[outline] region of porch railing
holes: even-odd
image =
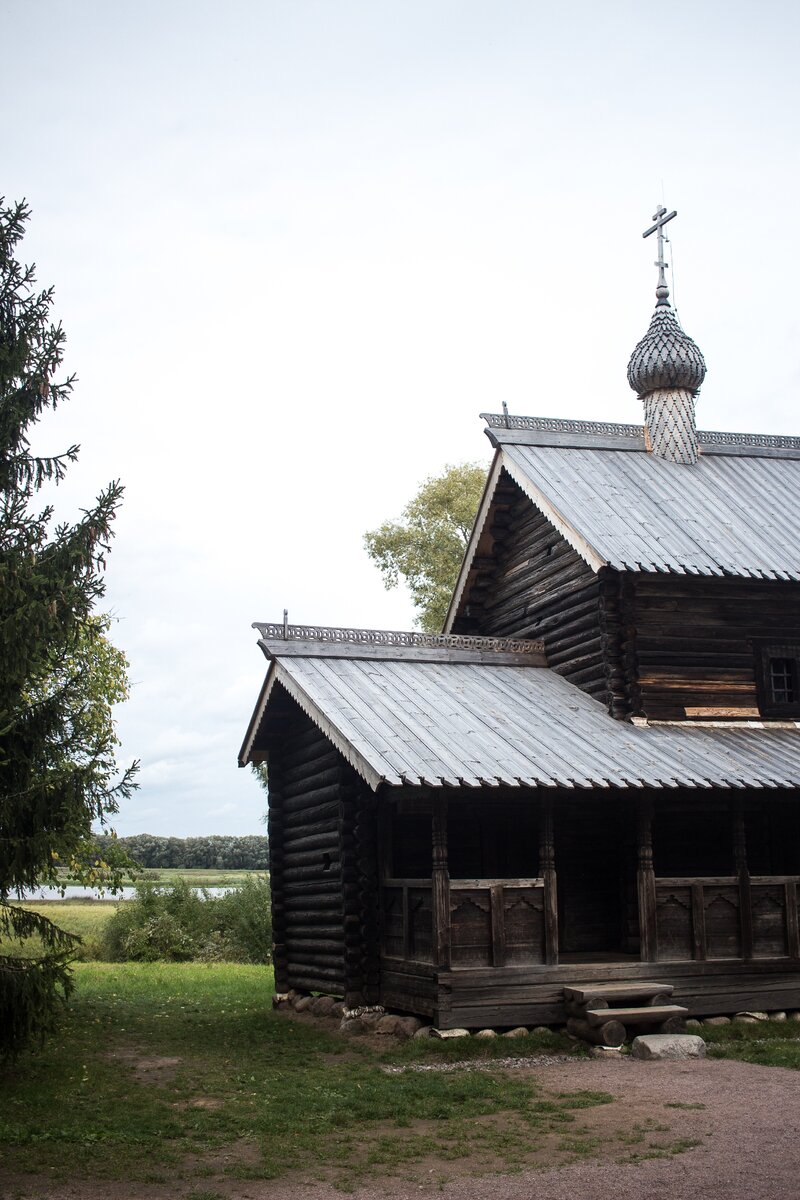
[[[540,878],[523,879],[451,879],[449,883],[449,951],[451,967],[496,967],[545,963],[544,881]],[[383,930],[384,952],[387,956],[425,963],[434,962],[432,881],[427,879],[389,878],[383,884]]]
[[[793,876],[729,876],[713,877],[655,878],[658,961],[699,961],[724,959],[779,958],[800,959],[797,889],[800,878]]]

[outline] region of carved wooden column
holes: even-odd
[[[434,960],[436,965],[446,970],[450,968],[450,887],[448,861],[447,828],[447,802],[445,796],[437,795],[433,799],[432,822],[432,903]]]
[[[734,863],[739,889],[742,958],[750,960],[753,956],[753,930],[751,884],[749,870],[747,862],[746,839],[743,798],[737,795],[733,801],[733,841]]]
[[[637,892],[639,916],[640,954],[641,961],[657,961],[658,953],[656,913],[656,894],[653,858],[652,824],[653,818],[653,801],[649,798],[639,800],[637,826]]]
[[[543,880],[544,929],[545,933],[545,961],[547,965],[558,965],[558,902],[555,860],[553,806],[553,795],[547,795],[542,799],[540,811],[539,846],[539,875]]]

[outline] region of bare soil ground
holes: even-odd
[[[534,1073],[548,1095],[587,1089],[612,1093],[617,1102],[580,1111],[574,1131],[574,1152],[546,1136],[536,1153],[536,1167],[513,1175],[502,1174],[502,1164],[465,1156],[453,1161],[428,1161],[403,1169],[403,1177],[374,1179],[351,1193],[353,1200],[402,1200],[434,1194],[455,1200],[635,1200],[796,1200],[800,1195],[800,1072],[727,1061],[706,1060],[676,1063],[645,1063],[626,1059],[579,1061],[537,1067]],[[317,1164],[304,1176],[271,1181],[231,1179],[230,1167],[257,1163],[258,1147],[244,1140],[203,1165],[202,1179],[187,1164],[179,1179],[162,1184],[96,1182],[83,1178],[57,1183],[35,1175],[0,1176],[1,1200],[200,1200],[341,1200],[342,1193],[314,1176],[324,1175],[324,1164]]]

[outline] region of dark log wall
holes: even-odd
[[[639,574],[622,581],[620,603],[623,627],[635,633],[635,645],[629,642],[628,674],[631,711],[655,719],[679,719],[685,716],[703,716],[686,709],[721,709],[753,716],[759,705],[753,641],[800,642],[800,587],[797,583]]]
[[[281,700],[284,715],[269,747],[269,828],[276,988],[281,992],[293,988],[343,995],[349,1003],[368,1003],[378,987],[378,898],[374,798],[364,783],[305,714],[284,695]]]
[[[612,604],[608,620],[601,613],[602,581],[507,475],[503,475],[488,519],[490,527],[482,541],[491,556],[480,560],[470,578],[452,630],[492,636],[543,638],[549,666],[596,697],[608,703],[612,697],[609,670],[609,638],[617,638],[616,614]]]

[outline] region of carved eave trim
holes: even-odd
[[[563,515],[556,506],[533,481],[529,475],[503,454],[502,465],[507,472],[550,523],[596,573],[610,564],[597,550]]]
[[[271,664],[269,668],[256,705],[250,720],[238,758],[238,764],[240,768],[244,767],[255,761],[251,756],[253,749],[253,745],[258,734],[275,681],[275,665]]]
[[[459,574],[444,623],[443,633],[449,635],[458,612],[464,592],[493,501],[502,470],[502,452],[497,450],[490,469],[476,517]]]

